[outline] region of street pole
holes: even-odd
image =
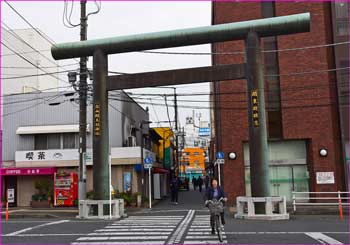
[[[87,64],[86,66],[87,58],[82,56],[80,59],[80,70],[79,93],[79,153],[79,177],[78,190],[79,200],[85,200],[86,196],[86,161],[85,163],[86,155],[86,108],[87,86]],[[82,41],[87,40],[87,28],[86,5],[86,0],[83,0],[80,2],[81,6],[80,31],[80,40]]]
[[[141,195],[141,200],[142,206],[144,203],[145,190],[144,181],[144,176],[145,178],[144,169],[144,161],[143,150],[144,146],[143,131],[143,124],[141,121],[140,125],[141,139]]]
[[[149,175],[149,207],[151,210],[152,206],[152,199],[151,184],[151,168],[149,168],[149,173],[148,171]]]
[[[250,163],[251,189],[252,197],[270,197],[270,192],[269,170],[268,161],[269,160],[268,151],[267,136],[265,110],[264,85],[263,72],[261,58],[261,52],[259,36],[254,32],[249,32],[245,40],[246,54],[246,62],[247,66],[246,71],[247,76],[248,98],[249,137]],[[260,213],[264,212],[264,205],[256,205],[256,211]]]
[[[176,88],[174,88],[174,102],[175,118],[175,130],[176,148],[176,155],[175,159],[177,167],[178,165],[179,167],[180,173],[180,177],[181,175],[181,165],[179,166],[179,153],[178,136],[178,116],[177,99]]]
[[[220,163],[216,163],[218,164],[218,176],[219,186],[221,186],[221,176]]]
[[[109,195],[109,216],[111,221],[112,217],[112,193],[111,188],[112,184],[111,180],[112,168],[112,159],[110,154],[109,156],[109,184],[110,188]]]

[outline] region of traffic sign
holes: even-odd
[[[153,160],[151,157],[146,157],[144,160],[144,168],[147,169],[148,169],[152,168]]]
[[[217,152],[216,154],[216,158],[219,159],[224,159],[224,152]]]
[[[218,159],[216,160],[217,164],[224,164],[225,160],[223,159]]]
[[[147,157],[144,159],[144,163],[147,164],[152,164],[153,160],[151,157]]]

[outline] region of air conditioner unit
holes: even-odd
[[[128,139],[128,147],[135,147],[136,145],[136,137],[134,136],[129,136]]]

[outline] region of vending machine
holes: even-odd
[[[54,206],[74,206],[75,202],[78,198],[78,175],[75,173],[60,172],[54,174]]]

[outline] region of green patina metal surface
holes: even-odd
[[[63,43],[52,46],[51,51],[52,55],[56,60],[88,56],[92,56],[95,49],[101,49],[106,55],[111,54],[146,50],[175,47],[211,43],[245,39],[248,32],[256,32],[261,37],[293,34],[294,33],[308,32],[310,29],[310,13],[303,13],[292,15],[231,23],[202,27],[182,29],[176,30],[124,36],[75,42]]]

